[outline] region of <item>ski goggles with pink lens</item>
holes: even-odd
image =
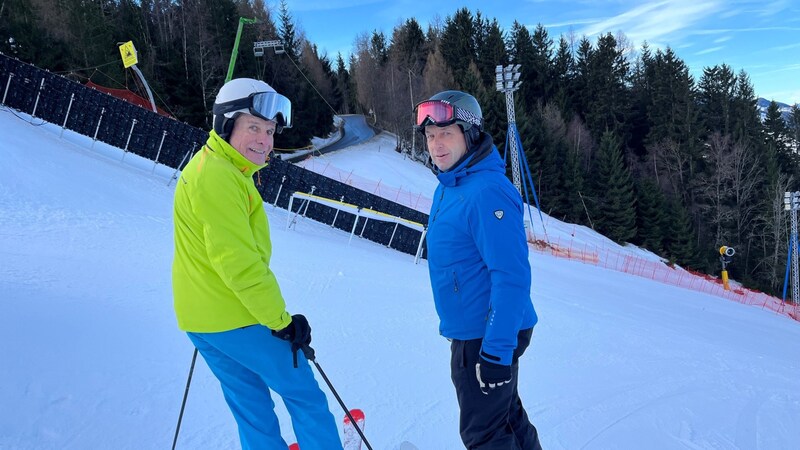
[[[291,101],[286,97],[275,92],[260,92],[254,93],[245,98],[219,104],[215,104],[213,108],[213,113],[219,115],[223,115],[227,113],[245,110],[255,116],[266,120],[273,121],[281,128],[292,128],[292,108]]]
[[[416,126],[421,129],[428,125],[435,125],[439,127],[447,126],[460,121],[464,123],[481,127],[482,123],[481,119],[470,112],[455,106],[443,100],[429,100],[419,103],[416,107]]]

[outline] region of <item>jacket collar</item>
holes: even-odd
[[[498,154],[490,136],[486,132],[480,134],[480,139],[455,166],[447,171],[441,172],[437,172],[436,176],[442,185],[446,187],[452,187],[458,185],[460,179],[474,172],[482,170],[495,170],[504,171],[504,166]]]
[[[257,171],[269,164],[260,165],[254,164],[246,158],[213,130],[211,130],[206,145],[209,149],[230,162],[245,176],[251,176]]]

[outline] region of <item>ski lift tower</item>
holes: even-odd
[[[521,64],[510,64],[506,66],[496,65],[496,86],[497,90],[505,94],[507,110],[508,130],[511,135],[507,139],[510,149],[512,165],[513,183],[522,196],[522,190],[519,151],[517,144],[516,127],[515,121],[514,93],[521,86],[520,75]]]
[[[797,211],[800,210],[800,192],[785,192],[784,198],[785,210],[790,211],[791,227],[789,250],[787,257],[787,276],[789,271],[789,264],[791,264],[792,301],[796,306],[800,301],[800,282],[798,275],[800,271],[798,264],[798,226]],[[784,301],[786,296],[786,290],[784,287]]]

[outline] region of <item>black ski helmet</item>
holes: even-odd
[[[454,123],[458,125],[464,134],[468,151],[471,151],[476,144],[480,141],[483,128],[483,115],[478,101],[471,95],[461,91],[455,90],[448,90],[437,93],[427,100],[417,105],[417,114],[421,113],[420,106],[425,103],[438,101],[452,106],[453,112],[453,116],[449,122],[439,123],[440,127]],[[436,123],[434,122],[426,123],[431,118],[428,117],[420,123],[416,124],[417,130],[424,135],[426,125]]]
[[[448,90],[437,93],[428,99],[431,100],[439,100],[451,104],[455,108],[456,122],[465,133],[475,125],[478,131],[483,131],[483,117],[480,105],[476,99],[471,95],[462,91],[454,90]]]

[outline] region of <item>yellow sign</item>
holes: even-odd
[[[138,63],[138,59],[136,50],[132,41],[129,41],[119,46],[119,47],[125,69],[129,67]]]

